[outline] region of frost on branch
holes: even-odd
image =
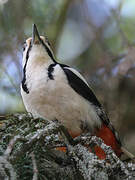
[[[9,179],[14,180],[22,180],[26,179],[41,180],[77,180],[75,179],[83,180],[98,179],[102,180],[115,179],[113,180],[126,179],[135,179],[135,164],[131,163],[122,162],[115,154],[110,147],[106,146],[102,141],[102,140],[94,136],[90,136],[89,134],[84,134],[74,139],[70,136],[65,128],[61,124],[56,121],[49,121],[44,119],[38,118],[34,119],[30,114],[16,114],[12,115],[0,117],[0,139],[1,137],[0,146],[0,179],[3,180]],[[107,156],[105,160],[99,160],[95,154],[90,152],[85,146],[90,147],[94,144],[101,147],[105,152]],[[56,149],[59,147],[66,147],[66,152],[63,152]]]

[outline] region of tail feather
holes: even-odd
[[[122,154],[123,153],[121,149],[121,146],[118,142],[114,133],[108,126],[104,124],[100,129],[98,129],[97,133],[96,131],[96,136],[101,138],[104,142],[106,145],[111,146],[114,151],[119,158]]]

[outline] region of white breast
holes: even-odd
[[[69,85],[66,76],[63,71],[59,65],[56,65],[55,68],[53,75],[54,76],[54,80],[52,80],[48,79],[48,69],[47,71],[48,64],[40,66],[39,67],[36,63],[36,67],[34,67],[34,63],[29,70],[29,66],[28,64],[27,70],[28,74],[26,74],[27,76],[27,83],[29,90],[30,94],[26,94],[22,89],[21,92],[23,98],[24,104],[28,112],[31,112],[33,115],[38,116],[44,117],[48,119],[52,120],[56,119],[60,121],[72,132],[72,130],[75,134],[79,134],[81,131],[81,126],[83,122],[87,124],[89,127],[89,129],[93,130],[95,126],[99,126],[102,124],[101,123],[93,105],[92,105],[86,100],[74,91]]]

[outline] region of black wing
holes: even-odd
[[[111,129],[115,136],[117,140],[119,145],[121,145],[121,142],[119,138],[117,133],[110,122],[107,115],[104,110],[102,106],[99,102],[94,94],[90,88],[87,83],[81,75],[80,73],[79,73],[75,70],[66,65],[60,64],[66,75],[68,80],[69,85],[79,94],[86,99],[92,104],[96,106],[97,107],[99,107],[95,109],[100,109],[100,112],[97,111],[98,116],[99,116],[102,121],[103,122]]]
[[[96,106],[101,107],[101,105],[94,94],[85,81],[84,81],[82,76],[77,71],[77,74],[79,74],[80,77],[78,77],[78,75],[76,75],[73,71],[76,71],[68,66],[61,64],[60,64],[66,75],[68,80],[69,85],[79,94],[86,99],[92,104]]]

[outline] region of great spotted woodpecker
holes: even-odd
[[[117,133],[108,118],[102,106],[94,94],[86,81],[79,72],[67,65],[61,64],[56,61],[47,38],[39,35],[36,25],[34,23],[32,34],[32,38],[27,39],[23,49],[23,78],[21,86],[21,93],[26,110],[36,116],[44,117],[50,120],[58,120],[66,127],[73,138],[79,135],[84,132],[88,132],[99,137],[103,139],[106,144],[112,147],[117,156],[121,156],[122,150],[121,143]],[[96,147],[95,150],[98,157],[102,159],[106,157],[104,153],[99,147]]]

